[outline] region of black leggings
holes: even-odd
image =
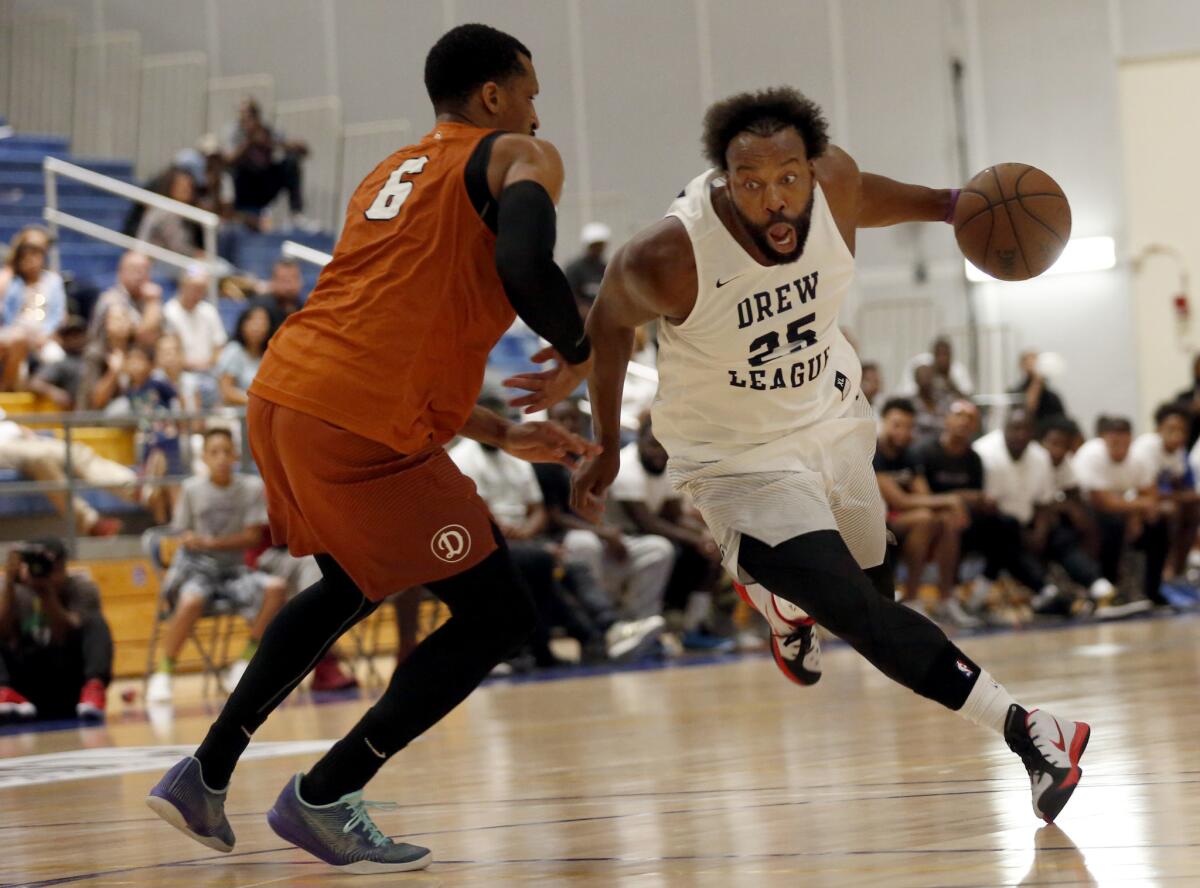
[[[477,687],[495,665],[526,640],[537,622],[530,595],[513,568],[504,540],[495,532],[500,549],[475,567],[447,579],[424,584],[450,609],[451,617],[397,666],[386,690],[352,730],[311,771],[335,798],[363,787],[385,760],[440,720]],[[225,786],[251,735],[318,662],[341,635],[379,606],[365,597],[332,557],[317,555],[324,579],[292,598],[270,623],[248,668],[197,751],[206,783],[215,789]]]
[[[771,592],[803,608],[820,625],[846,641],[889,678],[954,710],[961,708],[979,674],[979,667],[957,648],[936,625],[913,610],[895,602],[890,565],[886,564],[865,571],[860,568],[837,531],[818,531],[799,536],[772,547],[752,537],[742,536],[739,560],[741,568]]]

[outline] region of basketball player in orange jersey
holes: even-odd
[[[598,515],[606,491],[617,474],[621,392],[636,327],[659,320],[659,388],[652,415],[654,432],[669,453],[668,471],[676,488],[691,496],[721,548],[726,568],[772,625],[775,659],[791,678],[810,685],[819,675],[812,620],[840,636],[888,677],[1002,735],[1028,768],[1036,816],[1052,821],[1076,787],[1090,727],[1021,706],[931,621],[894,601],[895,584],[886,555],[885,511],[872,468],[876,438],[873,411],[858,386],[862,367],[838,324],[839,308],[853,280],[857,229],[908,223],[950,221],[957,192],[908,185],[861,171],[849,155],[829,143],[820,109],[792,88],[735,95],[708,110],[703,141],[711,167],[688,185],[663,219],[633,238],[611,261],[587,324],[596,355],[590,384],[596,439],[605,449],[574,478],[572,505],[582,515]],[[561,392],[562,369],[524,375],[517,383],[534,393],[513,401],[534,411]]]
[[[530,632],[537,615],[487,508],[442,448],[457,435],[471,437],[532,461],[572,462],[599,449],[552,423],[513,424],[475,406],[489,351],[518,315],[562,357],[555,380],[574,389],[591,369],[590,351],[568,282],[554,262],[555,207],[564,176],[555,147],[534,137],[538,86],[529,50],[510,35],[482,25],[464,25],[444,34],[427,56],[424,79],[437,116],[434,128],[416,144],[393,153],[365,178],[348,204],[342,236],[306,307],[291,317],[273,338],[249,395],[249,440],[265,481],[272,538],[296,555],[315,554],[324,578],[289,602],[270,625],[243,677],[195,754],[175,765],[152,791],[147,803],[164,819],[206,846],[228,852],[235,843],[223,806],[233,768],[255,731],[341,635],[395,591],[423,584],[448,605],[452,617],[399,665],[379,702],[306,774],[298,774],[283,789],[267,817],[276,834],[345,872],[380,873],[424,868],[432,857],[427,849],[388,840],[370,819],[361,791],[385,761],[455,708]]]

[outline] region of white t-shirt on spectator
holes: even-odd
[[[1073,467],[1072,456],[1068,452],[1058,466],[1054,466],[1051,459],[1051,469],[1056,492],[1060,493],[1079,488],[1079,482]]]
[[[487,504],[498,522],[509,525],[519,524],[526,519],[529,505],[543,502],[543,497],[532,465],[501,450],[487,452],[478,441],[463,439],[449,451],[450,457],[464,474],[474,481],[481,497]]]
[[[1002,431],[996,430],[978,439],[973,445],[984,466],[985,492],[996,500],[1000,512],[1014,518],[1023,525],[1031,524],[1037,506],[1050,503],[1055,495],[1053,468],[1049,454],[1036,442],[1030,443],[1019,460],[1014,460],[1009,452]]]
[[[191,366],[213,366],[216,350],[224,345],[228,338],[217,309],[208,301],[200,301],[191,312],[186,311],[180,301],[176,299],[167,303],[163,309],[164,318],[170,330],[176,333],[181,339],[186,363]]]
[[[643,502],[652,513],[658,514],[665,502],[679,497],[672,487],[665,472],[659,475],[654,475],[646,471],[640,460],[636,441],[621,449],[618,474],[608,493],[608,500],[616,502]]]
[[[1181,447],[1173,453],[1167,453],[1161,437],[1157,432],[1149,432],[1137,437],[1131,445],[1129,459],[1141,462],[1151,474],[1156,483],[1165,480],[1172,486],[1178,483],[1188,472],[1188,463],[1186,451]]]
[[[1103,438],[1094,438],[1084,443],[1075,454],[1073,467],[1081,488],[1086,492],[1103,491],[1122,495],[1129,491],[1136,491],[1153,485],[1155,480],[1152,467],[1130,455],[1121,463],[1112,462]]]

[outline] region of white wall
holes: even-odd
[[[256,0],[0,0],[19,10],[48,9],[72,15],[80,33],[136,28],[146,53],[205,51],[212,76],[273,74],[279,101],[337,95],[346,124],[407,118],[418,133],[431,121],[422,81],[423,58],[430,44],[450,25],[478,19],[512,31],[532,48],[542,87],[539,103],[544,135],[557,143],[567,161],[568,178],[560,215],[563,252],[573,248],[579,225],[594,214],[624,234],[658,216],[683,183],[700,170],[699,121],[706,103],[733,91],[783,82],[798,85],[826,108],[835,140],[851,149],[863,167],[911,181],[945,185],[960,178],[949,65],[956,56],[966,63],[971,169],[1006,159],[1041,164],[1065,186],[1074,210],[1076,234],[1113,234],[1123,254],[1130,241],[1126,231],[1116,68],[1119,57],[1200,51],[1200,4],[1193,0],[750,0]],[[1089,277],[1047,279],[1023,288],[989,287],[978,295],[983,318],[1005,329],[1013,348],[1031,346],[1061,351],[1076,371],[1061,386],[1068,403],[1086,423],[1101,409],[1140,414],[1167,379],[1149,378],[1138,390],[1129,274],[1119,271]],[[939,328],[961,327],[965,314],[964,286],[948,227],[911,226],[861,236],[861,281],[850,309],[895,298],[931,300]],[[1101,346],[1107,374],[1101,387],[1084,369],[1098,370]],[[931,271],[923,285],[913,279],[918,259]],[[1152,321],[1147,341],[1159,333]]]

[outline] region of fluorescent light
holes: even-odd
[[[1108,270],[1116,265],[1115,242],[1112,237],[1104,236],[1074,238],[1070,240],[1057,261],[1040,276]],[[991,282],[998,280],[978,269],[964,258],[967,278],[973,282]]]

